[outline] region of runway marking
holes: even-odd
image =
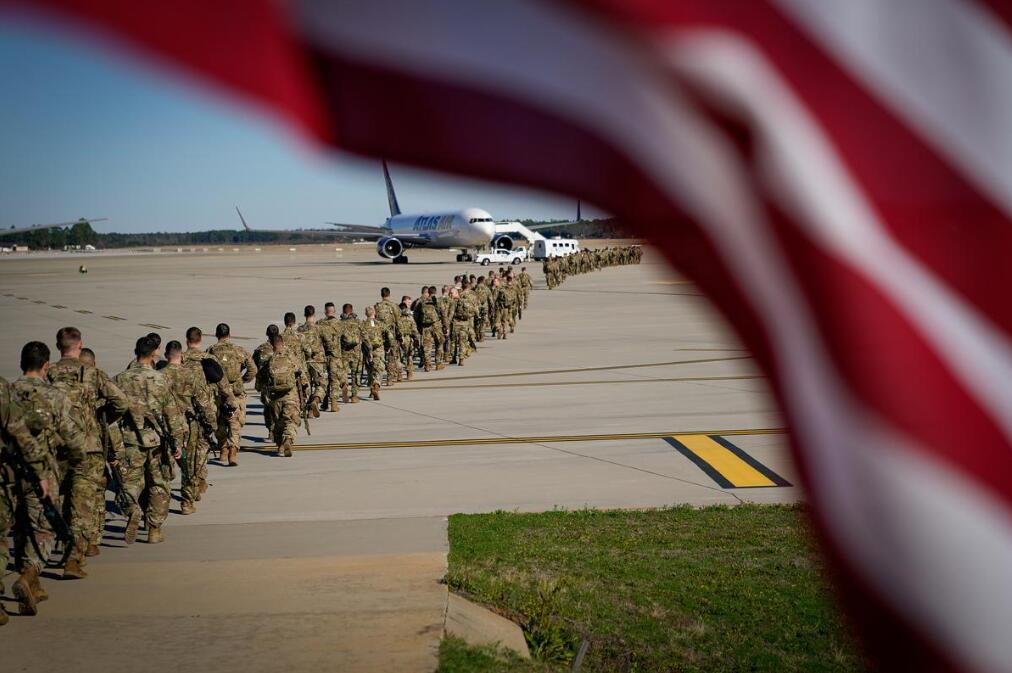
[[[152,323],[140,323],[139,326],[147,327],[154,329],[171,329],[171,327]]]
[[[510,372],[493,374],[445,377],[432,380],[445,381],[530,376],[614,370],[671,366],[683,364],[696,364],[751,359],[752,355],[728,356],[727,357],[694,359],[651,363],[628,364],[609,366],[563,369],[516,372]]]
[[[75,310],[77,313],[82,314],[88,315],[93,313],[92,311],[88,310],[81,309],[79,310]]]
[[[102,316],[105,318],[110,320],[119,321],[124,321],[127,319],[117,316]]]
[[[602,380],[562,382],[542,382],[452,385],[441,386],[437,385],[412,386],[398,387],[397,392],[423,390],[442,390],[496,388],[531,387],[544,387],[563,386],[649,383],[719,381],[765,379],[764,375],[741,375],[735,376],[684,377]]]
[[[63,305],[49,305],[53,308],[58,309],[66,309],[67,307]]]
[[[493,445],[539,443],[586,442],[617,441],[648,439],[667,439],[671,437],[761,435],[784,434],[785,428],[752,428],[675,432],[649,433],[623,433],[543,436],[489,437],[453,439],[419,440],[404,440],[296,445],[293,449],[302,451],[371,449],[388,448],[413,448],[478,445]]]
[[[721,436],[725,432],[710,434],[678,434],[664,439],[691,461],[723,488],[763,488],[792,486],[789,482],[755,459],[746,452]]]
[[[32,300],[32,303],[40,305],[43,305],[47,303],[43,300]]]

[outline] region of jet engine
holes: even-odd
[[[404,249],[403,243],[398,239],[394,237],[385,237],[377,241],[377,253],[382,257],[389,259],[396,259],[402,256]]]
[[[495,237],[494,237],[491,243],[493,249],[506,250],[508,251],[514,249],[514,241],[508,234],[501,234]]]

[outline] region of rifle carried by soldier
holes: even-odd
[[[64,546],[64,561],[68,558],[74,545],[74,538],[71,528],[54,502],[49,496],[44,495],[41,482],[20,453],[15,451],[6,451],[5,455],[10,458],[13,469],[15,486],[22,484],[29,484],[42,505],[43,514],[50,525],[56,537]],[[34,535],[28,535],[32,545],[36,545]],[[36,552],[43,556],[42,550],[36,548]]]
[[[311,436],[311,432],[309,424],[309,418],[311,413],[309,396],[305,394],[303,385],[297,378],[296,382],[296,386],[298,393],[300,413],[307,435]]]

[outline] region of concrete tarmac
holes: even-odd
[[[536,287],[517,332],[504,341],[486,340],[464,366],[417,374],[414,381],[383,389],[381,402],[363,401],[312,421],[312,437],[301,434],[294,458],[277,458],[264,430],[259,400],[252,396],[238,469],[211,464],[211,489],[194,516],[170,516],[164,545],[122,548],[122,519],[110,517],[102,555],[90,562],[84,582],[46,581],[52,598],[34,619],[15,617],[0,632],[8,670],[138,671],[138,665],[164,670],[433,671],[445,607],[445,517],[452,513],[592,507],[655,507],[667,505],[793,501],[802,497],[797,487],[727,488],[663,437],[720,435],[747,458],[792,484],[797,482],[774,403],[752,361],[695,287],[674,275],[650,249],[641,263],[570,278],[559,290],[546,291],[539,264],[528,264]],[[0,333],[0,375],[15,379],[20,345],[34,338],[52,345],[58,327],[76,324],[104,369],[114,375],[130,361],[134,339],[150,330],[180,341],[190,324],[210,333],[223,320],[250,350],[263,341],[264,325],[308,304],[352,302],[360,317],[386,284],[396,300],[428,284],[443,285],[459,273],[483,273],[478,265],[452,263],[446,251],[411,251],[411,264],[395,266],[378,260],[371,245],[279,248],[119,254],[79,258],[56,255],[0,258],[0,307],[7,319]]]

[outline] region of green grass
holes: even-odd
[[[481,647],[471,646],[455,636],[448,636],[441,641],[439,653],[440,663],[436,673],[554,673],[554,667],[549,663],[532,660],[525,660],[514,654],[490,647]]]
[[[582,671],[830,672],[861,671],[865,667],[825,590],[822,564],[814,549],[801,506],[678,507],[649,511],[558,511],[540,514],[454,515],[449,521],[449,552],[448,586],[522,624],[536,663],[523,662],[450,640],[441,653],[441,671],[567,671],[583,638],[591,644]]]

